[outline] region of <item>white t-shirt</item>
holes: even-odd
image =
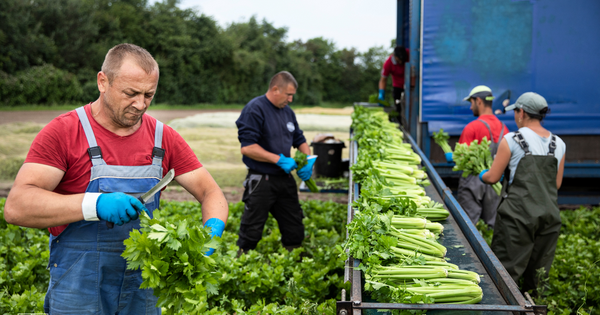
[[[546,138],[540,136],[527,127],[519,128],[519,131],[529,146],[529,151],[534,155],[547,155],[549,151],[549,146],[552,134]],[[512,184],[518,163],[520,162],[521,158],[525,156],[525,153],[519,144],[513,138],[515,134],[513,131],[504,136],[508,143],[511,154],[510,162],[509,163],[510,175],[509,184]],[[556,136],[556,147],[554,155],[557,160],[557,167],[559,166],[566,150],[566,146],[562,139]]]

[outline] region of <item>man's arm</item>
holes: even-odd
[[[267,151],[258,144],[255,143],[241,148],[241,154],[253,160],[260,162],[266,162],[276,164],[280,158],[280,156],[276,154]]]
[[[496,183],[501,179],[504,172],[510,161],[511,157],[511,152],[508,144],[506,139],[502,139],[498,148],[496,156],[493,162],[489,171],[482,176],[482,180],[486,183],[492,185]]]
[[[387,77],[383,77],[383,75],[380,79],[379,84],[379,90],[384,90],[386,89],[387,81]]]
[[[11,224],[27,227],[36,228],[44,228],[62,225],[83,220],[82,205],[84,194],[64,195],[58,194],[53,192],[66,172],[51,166],[35,163],[24,163],[19,171],[6,201],[4,215],[7,222]]]
[[[559,188],[561,187],[563,178],[565,161],[566,157],[563,155],[562,159],[559,165],[557,172],[557,176],[556,181],[557,189],[561,189]]]
[[[198,200],[202,206],[202,213],[203,223],[204,223],[211,218],[217,218],[224,222],[227,222],[228,214],[228,204],[221,190],[208,171],[203,167],[202,167],[195,170],[176,176],[175,180]]]

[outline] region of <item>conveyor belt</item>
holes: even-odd
[[[432,185],[425,188],[427,195],[433,200],[443,204],[450,212],[450,216],[442,223],[444,227],[444,234],[439,240],[448,250],[447,256],[451,263],[458,265],[462,269],[476,272],[482,276],[480,285],[483,291],[483,300],[478,304],[463,305],[457,304],[399,304],[368,302],[363,300],[362,272],[353,268],[359,265],[361,261],[350,258],[346,263],[345,280],[352,283],[349,300],[346,300],[345,291],[342,292],[342,301],[338,302],[336,314],[362,314],[362,309],[402,309],[429,310],[428,314],[509,314],[519,312],[546,314],[546,306],[537,306],[525,299],[514,282],[510,277],[469,219],[464,211],[456,201],[433,167],[408,133],[404,132],[405,136],[415,152],[420,155],[422,159]],[[358,198],[359,188],[350,175],[349,189],[348,222],[352,220],[354,213],[351,202]],[[358,148],[356,142],[352,141],[350,145],[350,166],[356,162]]]

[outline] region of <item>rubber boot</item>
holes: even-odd
[[[238,250],[236,258],[238,258],[243,254],[247,254],[249,251],[249,249],[238,248],[240,249]]]
[[[293,250],[293,249],[301,247],[301,245],[294,245],[290,246],[284,246],[284,248],[288,250],[290,252],[294,251]]]

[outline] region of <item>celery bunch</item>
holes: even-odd
[[[453,152],[451,148],[448,143],[449,136],[448,133],[443,131],[443,129],[440,129],[438,133],[434,132],[433,134],[433,138],[436,143],[437,144],[441,147],[444,153],[451,153]]]
[[[476,139],[470,144],[456,144],[453,158],[456,164],[453,169],[453,171],[463,171],[462,176],[466,177],[471,174],[476,176],[482,171],[486,169],[490,170],[493,161],[489,147],[491,142],[485,136],[479,144]],[[499,182],[491,186],[499,196],[501,193],[502,186]]]
[[[302,152],[298,150],[297,150],[295,154],[294,159],[297,164],[297,169],[299,170],[303,167],[308,163],[307,159],[307,155]],[[311,192],[316,193],[320,192],[319,191],[319,190],[314,179],[310,178],[309,180],[305,181],[305,183]]]

